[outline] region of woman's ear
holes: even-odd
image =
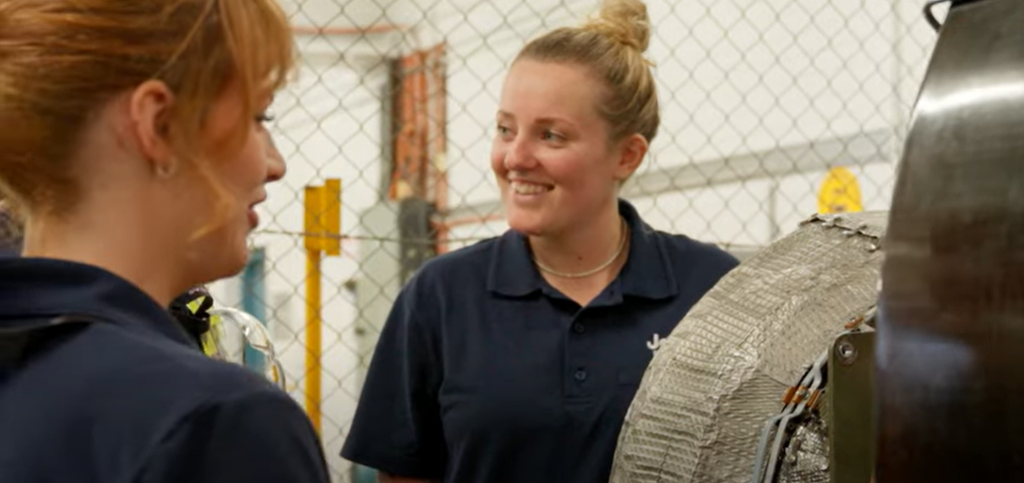
[[[620,157],[615,171],[616,177],[620,182],[626,180],[631,177],[639,167],[649,149],[649,145],[646,139],[642,135],[637,133],[626,138],[620,145]]]
[[[142,155],[153,165],[152,169],[159,174],[172,173],[177,169],[174,153],[169,141],[169,123],[171,110],[175,101],[175,96],[163,81],[149,80],[136,87],[129,97],[129,112],[133,134],[136,138]]]

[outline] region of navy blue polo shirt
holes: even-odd
[[[10,331],[36,321],[69,314],[82,314],[102,319],[30,351],[19,363],[0,366],[0,482],[134,482],[328,482],[327,472],[317,436],[302,410],[283,392],[244,368],[205,357],[164,309],[129,282],[96,267],[53,260],[27,259],[0,259],[0,330]]]
[[[724,251],[682,236],[657,232],[644,223],[630,204],[620,201],[620,211],[632,230],[628,260],[617,278],[585,308],[550,287],[533,265],[525,238],[516,231],[437,258],[426,264],[401,292],[382,331],[342,457],[397,476],[441,480],[451,483],[602,482],[608,479],[621,424],[653,354],[647,343],[668,335],[687,312],[737,261]]]

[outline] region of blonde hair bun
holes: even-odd
[[[651,38],[651,27],[646,6],[641,0],[603,0],[599,14],[581,26],[558,28],[529,42],[516,57],[517,62],[521,59],[572,64],[586,67],[607,90],[595,102],[601,115],[611,128],[610,138],[617,140],[633,134],[640,134],[649,142],[655,138],[660,122],[660,116],[656,84],[651,69],[654,64],[644,57]]]
[[[615,42],[632,48],[642,53],[648,49],[651,36],[651,27],[646,5],[641,0],[604,0],[597,17],[590,19],[581,29],[597,32]]]

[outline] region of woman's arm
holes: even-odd
[[[341,453],[344,459],[378,471],[380,482],[411,483],[442,479],[446,468],[447,453],[438,393],[442,378],[442,359],[438,342],[437,320],[430,304],[421,302],[418,295],[423,289],[424,279],[425,268],[404,287],[397,298],[380,335],[362,390],[354,418]]]

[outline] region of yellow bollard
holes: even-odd
[[[322,403],[321,384],[322,365],[321,367],[322,345],[321,262],[324,256],[339,256],[341,247],[340,226],[340,213],[341,193],[340,180],[332,179],[326,181],[323,187],[305,187],[304,198],[305,215],[304,220],[304,245],[307,252],[306,289],[306,359],[305,406],[308,415],[317,432],[321,432],[321,412],[320,407]]]

